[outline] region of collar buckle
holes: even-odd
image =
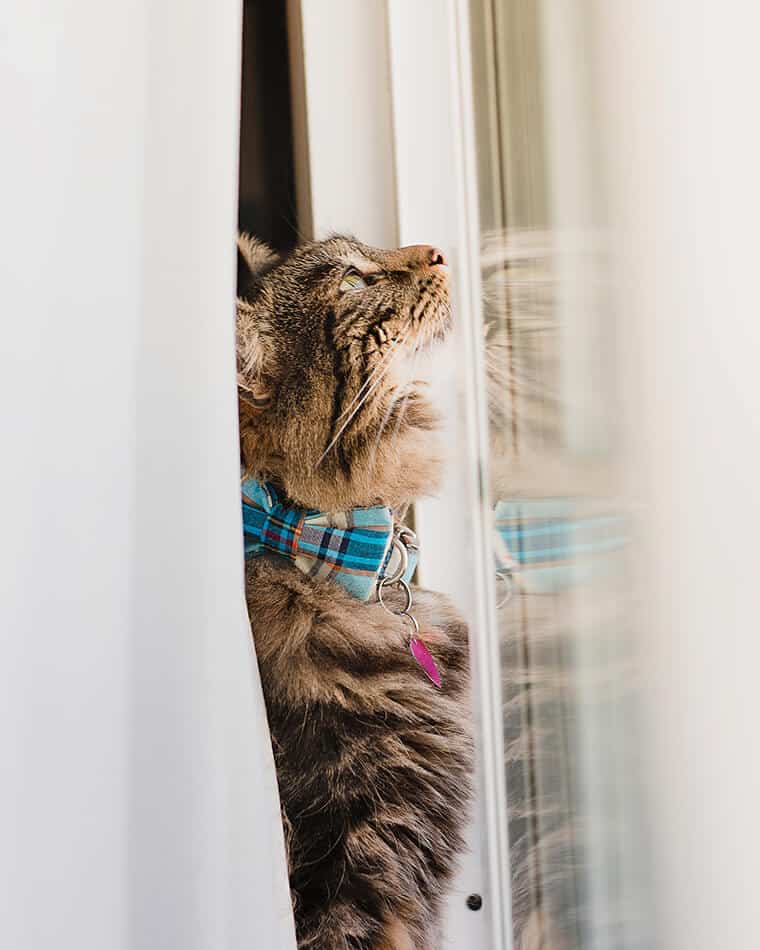
[[[409,551],[419,551],[416,533],[403,524],[395,524],[391,543],[392,549],[398,556],[398,562],[393,574],[385,574],[378,579],[378,590],[381,586],[388,586],[396,584],[404,578],[409,566]]]

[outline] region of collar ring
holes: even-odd
[[[400,576],[394,580],[393,577],[384,576],[378,583],[377,588],[377,599],[381,606],[388,612],[395,615],[399,615],[412,616],[409,612],[412,606],[413,599],[411,590],[407,582]],[[400,588],[405,593],[405,604],[403,608],[397,611],[392,609],[383,599],[383,589],[392,585]]]

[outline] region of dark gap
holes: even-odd
[[[238,226],[264,241],[278,251],[290,250],[297,242],[298,225],[296,209],[288,35],[285,0],[244,0],[243,23],[239,193]]]

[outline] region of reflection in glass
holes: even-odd
[[[514,941],[517,950],[649,947],[636,756],[636,672],[632,644],[632,594],[633,522],[616,497],[614,325],[606,294],[608,268],[602,196],[594,168],[592,59],[586,46],[583,3],[471,0],[482,254],[484,328],[490,428],[490,473],[500,608],[504,724]]]

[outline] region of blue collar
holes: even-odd
[[[394,560],[398,555],[394,539],[399,531],[390,508],[382,506],[355,508],[346,511],[330,512],[297,508],[284,504],[271,484],[247,478],[242,483],[242,501],[245,554],[249,558],[269,551],[285,557],[308,576],[337,582],[359,600],[366,601],[374,592],[378,579],[397,570]],[[402,576],[409,581],[416,565],[414,552],[410,551],[409,561]]]

